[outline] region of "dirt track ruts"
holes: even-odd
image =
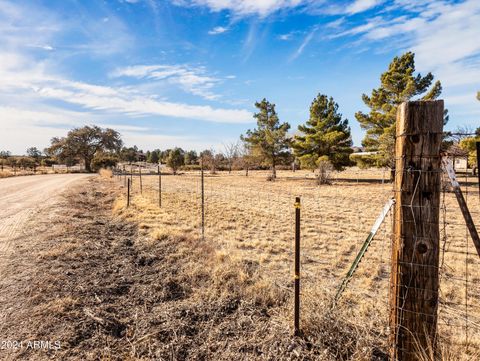
[[[0,179],[0,272],[1,270],[3,261],[10,253],[13,248],[12,245],[17,238],[22,235],[25,226],[30,219],[42,209],[56,201],[58,195],[73,183],[84,180],[92,175],[87,174],[54,174],[50,175],[41,175],[35,176],[15,177]]]

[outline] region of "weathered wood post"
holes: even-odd
[[[394,232],[393,237],[390,294],[390,352],[391,360],[400,361],[420,360],[419,351],[428,354],[436,354],[437,319],[439,275],[439,215],[441,184],[441,164],[440,147],[442,139],[444,105],[442,100],[436,101],[417,101],[402,103],[397,111],[395,156],[396,160],[396,170],[394,187],[395,195]]]

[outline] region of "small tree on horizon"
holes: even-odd
[[[227,162],[228,168],[229,173],[231,173],[233,164],[238,156],[239,151],[239,147],[238,140],[237,142],[233,142],[227,143],[223,145],[224,147],[223,155]]]
[[[247,130],[246,135],[241,135],[241,140],[249,144],[251,151],[259,154],[263,161],[271,167],[272,173],[271,177],[274,181],[276,177],[276,167],[280,160],[287,155],[290,144],[290,140],[287,135],[290,125],[286,122],[280,123],[278,116],[275,109],[275,104],[268,102],[265,98],[261,101],[255,103],[255,107],[258,109],[258,113],[254,113],[254,117],[257,121],[257,128],[253,130]]]
[[[147,162],[154,164],[158,164],[160,159],[159,152],[159,150],[152,150],[147,158]]]
[[[196,151],[192,150],[191,151],[185,152],[185,165],[193,165],[197,164],[198,160],[198,156]]]
[[[176,175],[179,168],[184,165],[184,152],[180,147],[179,149],[178,147],[171,150],[170,151],[166,161],[167,166],[171,168],[174,175]]]
[[[398,106],[404,102],[420,96],[419,100],[433,100],[438,98],[442,91],[442,87],[440,81],[435,82],[431,87],[434,77],[430,72],[425,76],[415,75],[414,52],[408,52],[400,56],[396,56],[390,64],[388,70],[380,75],[380,87],[372,90],[371,97],[363,93],[362,100],[370,110],[368,114],[358,111],[355,116],[362,128],[367,131],[362,143],[367,151],[377,151],[378,155],[374,159],[376,166],[387,166],[394,169],[394,151],[396,131],[396,115]],[[445,112],[445,123],[449,118]]]
[[[351,147],[352,143],[350,130],[347,119],[342,119],[342,115],[338,111],[338,105],[333,98],[319,93],[310,106],[310,116],[306,123],[298,127],[299,131],[303,134],[295,136],[292,146],[295,155],[300,161],[302,167],[314,170],[319,169],[319,183],[326,183],[328,180],[325,173],[328,169],[329,165],[336,170],[341,170],[351,163],[349,156],[353,151]]]
[[[202,167],[205,167],[210,169],[210,174],[215,174],[217,169],[217,159],[214,150],[208,149],[205,150],[201,152],[200,153],[200,162]]]
[[[0,151],[0,161],[1,171],[5,170],[4,169],[4,166],[7,162],[7,160],[11,155],[10,151],[2,151],[4,150]]]

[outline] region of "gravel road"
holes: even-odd
[[[85,174],[54,174],[50,175],[46,175],[15,177],[0,179],[0,270],[2,260],[9,256],[13,248],[14,242],[17,238],[21,236],[25,227],[35,214],[56,202],[60,193],[65,190],[74,183],[85,180],[93,175]]]

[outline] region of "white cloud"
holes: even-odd
[[[185,91],[192,94],[197,95],[209,100],[215,100],[221,98],[211,90],[223,80],[209,75],[204,67],[194,67],[186,65],[141,65],[119,68],[111,73],[111,77],[131,77],[139,79],[150,79],[160,81],[166,81],[170,84],[178,85]]]
[[[479,113],[479,104],[474,95],[479,88],[480,70],[480,2],[476,0],[467,0],[460,2],[425,0],[412,2],[407,0],[395,0],[393,5],[382,10],[375,16],[362,24],[352,27],[347,24],[343,26],[344,31],[333,33],[330,38],[342,36],[360,36],[358,43],[367,46],[372,42],[377,50],[380,43],[383,50],[386,46],[399,50],[400,52],[411,51],[415,52],[415,61],[417,70],[423,73],[432,72],[436,78],[442,82],[443,88],[442,96],[452,115],[452,126],[461,122],[475,122],[471,119]],[[403,13],[401,17],[397,15],[399,10]]]
[[[3,76],[0,88],[6,93],[12,93],[18,98],[40,100],[59,100],[82,107],[87,110],[107,112],[136,117],[152,115],[157,115],[171,117],[196,119],[214,122],[237,123],[247,123],[252,121],[250,112],[240,109],[227,109],[158,100],[150,95],[141,93],[128,87],[117,88],[72,81],[53,76],[47,76],[34,72],[22,74],[20,78],[13,76]]]
[[[78,27],[86,38],[86,42],[69,44],[68,56],[86,51],[90,56],[112,54],[120,43],[123,49],[128,48],[129,42],[123,43],[122,26],[115,16],[109,15],[109,26],[113,26],[114,31],[105,30],[109,35],[94,37],[95,28],[90,20],[83,25],[63,22],[43,9],[25,8],[0,0],[0,127],[2,135],[2,148],[7,147],[13,151],[21,152],[25,144],[46,146],[51,136],[61,134],[68,128],[94,123],[116,126],[120,129],[131,132],[144,133],[148,131],[145,127],[134,125],[138,118],[156,116],[173,119],[185,118],[211,122],[238,123],[247,123],[252,121],[251,113],[243,109],[218,108],[204,105],[195,105],[158,98],[146,87],[110,86],[75,80],[58,72],[64,66],[65,54],[56,40],[62,37],[74,27]],[[216,96],[208,90],[219,80],[206,74],[206,70],[202,68],[174,67],[161,68],[155,67],[149,75],[154,79],[165,79],[203,97]],[[130,69],[131,76],[136,74],[140,77],[150,69],[140,67]],[[108,39],[117,29],[119,40],[111,46]],[[134,124],[124,124],[112,123],[111,119],[120,117]],[[47,50],[54,50],[54,44],[59,53],[50,51],[39,56],[38,47]],[[103,26],[102,17],[97,17],[98,26]]]
[[[351,27],[340,33],[336,33],[332,37],[356,35],[362,35],[363,41],[384,41],[388,39],[401,39],[403,50],[412,50],[416,55],[416,62],[419,70],[431,71],[447,85],[452,86],[467,84],[478,83],[478,79],[480,60],[480,19],[480,2],[476,0],[469,0],[459,3],[438,2],[427,0],[418,3],[414,6],[403,0],[396,0],[394,9],[403,8],[412,14],[396,17],[391,17],[387,14],[376,16],[364,23],[355,27]]]
[[[204,105],[191,105],[182,103],[159,100],[150,95],[141,93],[127,87],[116,88],[69,81],[64,79],[56,78],[40,84],[35,84],[35,93],[39,98],[60,100],[72,104],[77,105],[89,110],[121,114],[132,117],[138,117],[156,115],[168,117],[185,118],[214,122],[231,123],[247,123],[252,121],[250,112],[240,109],[233,109],[215,108]]]
[[[168,135],[150,128],[141,126],[120,124],[112,122],[103,122],[95,121],[98,117],[91,113],[79,112],[62,110],[55,108],[44,107],[40,106],[35,110],[29,110],[7,106],[0,106],[0,119],[6,120],[2,125],[2,139],[1,150],[7,150],[19,155],[24,153],[28,147],[33,146],[43,149],[49,145],[52,136],[64,136],[73,127],[95,124],[102,127],[107,127],[119,130],[126,145],[137,145],[142,149],[171,148],[175,146],[199,150],[212,147],[214,140],[210,139],[199,139],[188,136]]]
[[[305,48],[310,42],[315,34],[317,30],[317,27],[314,27],[305,37],[300,45],[290,58],[290,61],[292,61],[299,57],[303,52]]]
[[[350,14],[356,14],[362,12],[363,12],[377,6],[383,2],[383,0],[355,0],[353,3],[348,6],[347,7],[345,13]]]
[[[212,30],[208,31],[208,34],[212,35],[216,35],[224,33],[228,31],[228,29],[227,27],[217,26],[218,27],[214,27]]]
[[[282,34],[278,36],[279,39],[285,41],[287,41],[291,39],[291,34]]]
[[[282,9],[294,8],[305,3],[305,0],[187,0],[175,3],[180,5],[199,6],[207,7],[216,12],[227,10],[239,16],[258,15],[263,17],[273,13]]]

